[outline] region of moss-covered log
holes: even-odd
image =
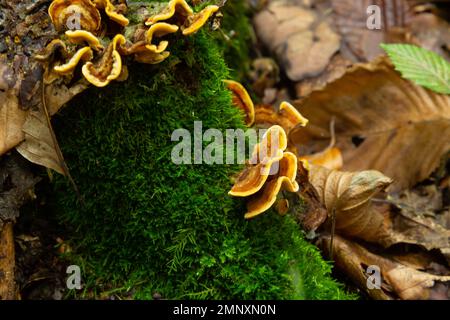
[[[204,130],[208,128],[226,129],[243,127],[242,118],[237,109],[232,106],[230,94],[221,81],[230,77],[220,49],[209,32],[201,32],[193,37],[175,38],[171,43],[171,56],[164,62],[156,66],[134,65],[130,68],[130,78],[124,83],[113,83],[105,89],[92,89],[73,100],[55,120],[55,129],[66,159],[83,197],[81,204],[67,181],[59,177],[55,183],[55,209],[72,232],[72,245],[77,253],[70,258],[82,267],[86,295],[115,291],[122,295],[133,289],[133,298],[151,298],[156,291],[165,298],[272,299],[304,298],[311,299],[336,299],[349,297],[330,276],[330,265],[322,260],[318,250],[306,241],[291,217],[281,217],[271,211],[251,221],[243,220],[243,203],[226,195],[231,185],[230,177],[240,168],[236,165],[175,165],[171,160],[171,151],[176,142],[171,142],[171,135],[174,129],[185,128],[192,132],[194,121],[202,121]]]

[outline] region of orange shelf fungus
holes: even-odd
[[[254,148],[252,158],[249,165],[239,174],[233,187],[229,192],[230,195],[238,197],[250,197],[247,206],[247,212],[244,217],[247,219],[252,218],[266,211],[275,203],[278,193],[282,190],[286,190],[290,192],[298,192],[299,186],[295,179],[297,174],[297,158],[293,153],[284,151],[287,147],[287,139],[285,131],[282,127],[276,125],[269,128],[260,142]]]
[[[52,59],[56,52],[58,52],[62,54],[63,58],[67,58],[68,56],[66,45],[62,40],[58,39],[54,39],[39,53],[34,56],[34,59],[41,62],[48,62]]]
[[[146,52],[135,53],[135,60],[138,62],[148,64],[156,64],[160,63],[166,59],[170,54],[170,52],[166,51],[165,51],[161,53],[156,53],[148,51]]]
[[[179,28],[178,26],[162,22],[154,24],[150,27],[146,33],[146,41],[147,43],[146,48],[150,51],[157,53],[161,53],[166,49],[168,45],[168,41],[161,41],[158,45],[152,44],[152,42],[154,37],[161,37],[168,34],[177,32]]]
[[[101,17],[100,13],[95,6],[90,0],[73,0],[69,1],[65,0],[54,0],[51,4],[48,11],[52,22],[57,31],[68,30],[86,30],[94,33],[99,30],[101,23]]]
[[[126,72],[123,68],[121,55],[126,56],[132,55],[136,61],[149,64],[162,63],[170,54],[168,49],[169,41],[156,39],[176,32],[182,29],[184,35],[195,33],[219,7],[215,6],[208,6],[199,13],[195,13],[185,0],[171,0],[162,11],[140,23],[129,26],[130,22],[125,15],[128,9],[125,0],[53,0],[48,11],[55,29],[61,33],[65,31],[65,37],[51,43],[44,52],[36,56],[36,60],[46,63],[47,81],[55,81],[59,76],[71,74],[81,60],[86,61],[82,68],[82,73],[88,82],[98,87],[104,87],[113,80],[126,79]],[[119,29],[121,33],[114,37],[108,46],[103,46],[109,34],[115,34]],[[102,22],[102,17],[115,22],[124,28],[117,28],[117,26]],[[64,49],[65,53],[55,59],[54,52]],[[72,52],[78,49],[73,56],[66,52],[66,44]],[[98,39],[101,34],[103,39]]]
[[[168,20],[180,26],[183,35],[188,36],[198,31],[207,21],[210,17],[220,9],[220,7],[216,5],[209,5],[199,12],[195,13],[185,0],[171,0],[167,6],[159,13],[150,17],[146,20],[145,25],[150,26],[158,22]]]
[[[271,172],[271,168],[273,163],[282,159],[284,150],[285,150],[287,145],[285,132],[280,126],[273,126],[266,132],[261,140],[261,142],[254,146],[252,158],[250,162],[251,165],[244,169],[238,176],[234,185],[229,192],[230,195],[238,197],[247,197],[259,191],[265,183]]]
[[[278,111],[274,110],[272,106],[259,106],[253,110],[253,103],[244,87],[237,82],[226,80],[227,87],[233,92],[233,103],[244,111],[247,115],[246,120],[247,124],[266,125],[270,126],[268,130],[264,135],[260,143],[255,145],[247,167],[240,173],[228,195],[239,197],[248,197],[246,219],[252,218],[266,211],[276,203],[280,191],[297,192],[300,184],[296,181],[298,164],[298,158],[294,153],[287,151],[289,133],[295,126],[306,126],[308,122],[292,105],[286,102],[281,103]],[[279,199],[278,203],[283,205],[283,210],[277,205],[277,210],[284,215],[289,209],[288,199]]]
[[[302,126],[307,126],[308,120],[302,116],[296,108],[287,102],[282,102],[277,113],[272,106],[268,105],[260,105],[256,106],[255,111],[255,123],[259,125],[272,125],[276,124],[282,126],[284,130],[288,133],[295,127],[299,125]]]
[[[149,26],[157,22],[170,19],[174,17],[183,24],[186,19],[190,16],[194,14],[193,10],[185,0],[171,0],[165,8],[159,13],[155,15],[148,18],[145,23],[148,27]]]
[[[250,163],[266,163],[270,161],[275,158],[281,158],[284,151],[287,147],[287,137],[286,133],[282,127],[277,125],[274,125],[268,129],[261,140],[261,142],[255,145],[253,151]]]
[[[123,35],[119,34],[120,35],[116,35],[103,54],[97,62],[88,62],[83,66],[82,71],[85,78],[92,84],[98,87],[103,87],[109,84],[113,80],[117,79],[120,75],[122,70],[122,60],[120,55],[117,50],[117,46],[125,45],[126,40]]]
[[[184,24],[188,26],[183,26],[181,27],[183,35],[187,36],[192,34],[198,31],[207,21],[213,14],[219,10],[219,7],[215,5],[210,5],[201,10],[200,12],[188,17],[187,21],[188,22]]]
[[[78,50],[71,58],[68,62],[62,65],[59,65],[54,67],[54,71],[58,74],[63,75],[67,75],[73,73],[73,72],[77,66],[80,61],[88,61],[92,59],[93,57],[93,53],[91,48],[89,47],[85,47],[83,48]]]
[[[248,219],[252,218],[266,211],[275,203],[278,194],[282,189],[291,192],[297,192],[299,189],[299,185],[295,180],[297,172],[297,158],[293,153],[285,152],[282,159],[278,163],[278,174],[275,175],[267,180],[262,190],[251,198],[247,204],[247,212],[244,217]]]
[[[112,4],[110,0],[94,0],[94,2],[95,6],[99,9],[103,9],[109,18],[114,21],[120,25],[124,27],[128,25],[129,24],[129,20],[120,12],[121,10],[120,5],[116,7],[116,6]],[[126,6],[123,7],[126,8]]]
[[[255,111],[253,102],[250,96],[245,88],[239,83],[235,81],[231,80],[223,80],[229,90],[233,93],[232,103],[239,108],[244,111],[245,117],[245,122],[247,126],[252,126],[255,120]]]
[[[92,48],[98,51],[104,49],[100,41],[95,35],[88,31],[82,30],[69,30],[65,32],[65,34],[70,42],[76,44],[81,44],[86,43]]]

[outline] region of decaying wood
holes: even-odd
[[[15,262],[14,238],[13,235],[13,225],[11,222],[7,222],[0,230],[0,300],[12,300],[17,298],[14,274]]]

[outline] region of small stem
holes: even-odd
[[[331,220],[332,218],[331,231],[331,235],[329,251],[330,260],[333,260],[333,244],[335,229],[336,215],[336,211],[335,207],[333,207],[332,211]]]

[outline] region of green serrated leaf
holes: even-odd
[[[416,83],[417,84],[434,91],[438,93],[450,94],[450,64],[444,58],[433,52],[417,46],[405,44],[381,44],[381,46],[387,53],[395,66],[396,70],[400,72],[403,77]]]

